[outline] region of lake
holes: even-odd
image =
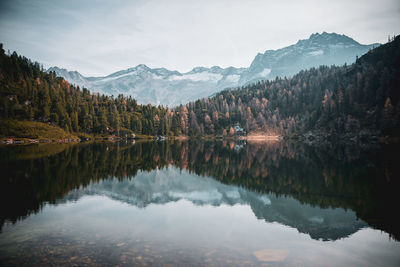
[[[400,168],[398,157],[393,156],[400,149],[399,145],[352,146],[344,145],[314,147],[296,143],[281,142],[248,143],[244,141],[192,141],[136,142],[129,141],[68,144],[40,144],[0,147],[0,163],[2,175],[0,183],[1,210],[0,221],[0,266],[42,266],[47,265],[64,266],[130,266],[135,265],[164,266],[400,266],[400,237],[398,211],[398,199]]]

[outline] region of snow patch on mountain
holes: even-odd
[[[227,77],[226,75],[225,81],[233,83],[236,83],[234,84],[238,83],[239,79],[240,79],[240,75],[228,75]]]
[[[312,56],[316,56],[323,55],[324,54],[323,50],[318,50],[314,51],[307,53]]]
[[[98,82],[108,82],[114,80],[120,79],[127,76],[133,76],[137,73],[135,72],[130,72],[128,73],[123,74],[116,76],[111,76],[113,77],[108,76],[97,81]]]
[[[262,77],[266,77],[267,76],[271,73],[271,69],[267,68],[266,68],[261,72],[260,73],[261,78]]]
[[[184,74],[179,76],[175,75],[170,77],[169,80],[173,80],[171,81],[178,80],[191,80],[195,82],[202,81],[207,81],[211,82],[216,83],[220,80],[221,80],[223,76],[221,74],[217,74],[204,71],[204,72],[189,74]]]
[[[153,73],[152,76],[153,79],[158,80],[164,79],[166,77],[160,76],[158,75]]]

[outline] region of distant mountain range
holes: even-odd
[[[63,77],[71,83],[87,88],[91,91],[114,96],[119,94],[130,95],[142,104],[160,104],[172,106],[212,95],[226,88],[238,87],[262,79],[273,79],[277,76],[290,76],[304,69],[326,65],[340,65],[353,63],[357,56],[361,56],[374,47],[381,45],[377,44],[363,45],[348,36],[325,32],[321,34],[317,33],[313,34],[307,40],[299,40],[296,44],[277,50],[268,50],[263,54],[259,53],[248,68],[236,68],[232,67],[224,68],[216,66],[210,68],[200,67],[193,68],[190,72],[182,73],[162,68],[150,68],[142,64],[126,70],[119,71],[104,77],[86,77],[75,71],[70,71],[56,67],[51,67],[47,71],[55,71],[57,75]]]

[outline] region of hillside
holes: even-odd
[[[68,133],[81,133],[93,135],[107,135],[130,136],[131,133],[151,135],[226,136],[235,135],[234,126],[242,126],[247,133],[258,132],[265,135],[308,136],[318,136],[325,139],[334,137],[349,138],[384,136],[398,137],[400,133],[400,106],[399,102],[400,72],[400,38],[398,37],[391,42],[376,48],[361,57],[352,65],[313,68],[302,71],[290,78],[277,78],[273,80],[262,81],[240,88],[223,91],[210,98],[205,98],[171,109],[161,106],[139,105],[134,98],[121,95],[116,97],[94,94],[85,89],[71,85],[64,79],[56,76],[54,72],[46,73],[38,64],[16,54],[7,55],[0,46],[0,120],[38,121],[62,128]]]
[[[236,68],[232,67],[224,68],[216,66],[209,68],[197,67],[186,73],[182,73],[162,68],[151,68],[142,64],[135,67],[119,71],[104,77],[86,77],[75,71],[70,71],[56,67],[49,68],[48,72],[55,71],[57,75],[76,85],[87,88],[92,92],[115,96],[121,94],[132,96],[141,104],[169,105],[170,107],[212,95],[224,89],[240,86],[263,79],[274,79],[278,77],[292,76],[302,70],[323,65],[340,65],[353,63],[357,56],[361,56],[380,44],[363,45],[344,35],[324,32],[313,34],[307,39],[301,40],[290,46],[275,50],[267,50],[264,54],[259,53],[248,68]]]
[[[0,134],[4,137],[33,138],[37,139],[44,138],[49,139],[74,138],[71,133],[81,136],[92,135],[108,136],[112,135],[129,136],[134,133],[153,135],[157,133],[160,124],[155,117],[164,117],[168,110],[162,107],[146,106],[138,105],[136,101],[130,97],[119,96],[115,98],[91,93],[86,89],[81,89],[70,84],[62,78],[56,76],[54,72],[46,73],[38,63],[34,63],[14,52],[10,55],[6,55],[4,50],[0,44],[0,119],[2,127]],[[44,132],[55,133],[51,136],[45,136]],[[12,121],[19,121],[18,125]],[[5,125],[12,125],[12,128]]]
[[[229,129],[236,123],[240,124],[247,132],[259,131],[269,135],[293,135],[304,134],[321,136],[326,139],[332,136],[343,138],[382,136],[383,135],[400,136],[400,107],[399,103],[400,81],[400,38],[396,37],[393,41],[372,50],[360,58],[352,65],[313,68],[302,71],[290,78],[282,78],[271,81],[262,81],[234,90],[226,90],[209,99],[204,99],[189,103],[185,112],[191,114],[191,126],[195,133],[229,133]]]

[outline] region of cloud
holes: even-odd
[[[43,63],[47,67],[55,65],[79,71],[86,75],[105,75],[115,71],[143,63],[153,67],[165,67],[182,71],[187,71],[196,66],[239,66],[247,67],[258,52],[263,52],[268,49],[275,49],[295,43],[299,39],[307,38],[311,33],[324,31],[343,33],[363,43],[385,42],[388,34],[398,34],[396,26],[400,24],[400,4],[394,0],[344,1],[319,1],[315,0],[301,1],[265,1],[205,0],[201,1],[187,0],[107,1],[69,1],[9,0],[0,2],[0,39],[8,49],[15,50],[26,56]]]

